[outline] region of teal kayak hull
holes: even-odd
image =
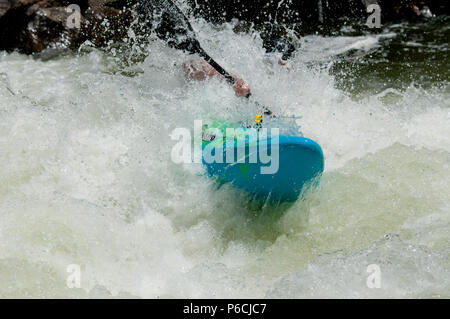
[[[321,175],[324,169],[324,157],[321,147],[313,140],[297,136],[285,136],[281,135],[276,138],[269,138],[256,142],[257,147],[251,147],[251,141],[237,145],[233,143],[223,144],[222,150],[215,149],[207,143],[203,144],[203,163],[208,174],[220,183],[230,183],[235,187],[244,191],[252,198],[259,200],[273,202],[295,202],[305,190],[318,184]],[[216,161],[207,160],[212,154],[216,155],[215,151],[220,152]],[[259,155],[270,154],[271,162],[267,162],[267,158]],[[239,158],[238,154],[246,154]],[[228,160],[234,158],[232,162]]]

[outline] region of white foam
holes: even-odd
[[[218,29],[202,22],[195,22],[202,44],[226,68],[244,77],[252,86],[254,98],[279,113],[299,116],[304,135],[322,144],[326,158],[326,170],[320,189],[292,207],[279,219],[270,208],[259,212],[243,204],[241,194],[226,186],[218,190],[213,182],[189,167],[174,164],[170,160],[172,130],[177,127],[193,128],[194,119],[227,118],[238,119],[241,113],[252,116],[254,106],[234,96],[232,89],[219,80],[196,83],[184,80],[180,62],[189,58],[157,41],[149,46],[149,56],[143,63],[129,67],[133,77],[122,76],[117,59],[95,50],[83,55],[44,62],[14,53],[0,55],[0,74],[4,74],[0,87],[0,264],[1,296],[95,297],[122,296],[157,297],[243,297],[290,296],[300,278],[322,278],[315,293],[309,293],[306,286],[294,296],[368,296],[358,278],[350,279],[352,271],[370,259],[350,256],[367,248],[388,232],[412,233],[411,244],[432,249],[431,254],[402,253],[405,247],[401,244],[377,249],[376,258],[385,259],[400,253],[399,267],[389,269],[393,279],[412,258],[418,266],[407,270],[405,275],[418,276],[417,281],[392,281],[383,292],[382,296],[422,296],[430,293],[445,294],[448,288],[444,282],[436,285],[445,261],[442,243],[448,239],[448,227],[429,222],[426,232],[436,231],[436,238],[413,235],[423,233],[422,222],[434,214],[448,214],[450,133],[449,129],[448,92],[442,89],[418,89],[413,87],[400,91],[389,90],[356,102],[337,88],[326,66],[335,56],[350,50],[370,51],[378,46],[381,38],[395,36],[388,33],[378,36],[321,38],[307,36],[301,50],[289,64],[290,72],[277,64],[278,56],[265,54],[258,36],[233,33],[231,24]],[[326,254],[325,263],[338,264],[349,270],[337,284],[324,265],[304,267],[314,261],[318,254]],[[70,290],[65,285],[67,264],[82,265],[82,290]],[[435,267],[428,271],[414,272],[429,261]],[[395,104],[386,103],[384,97],[390,94],[397,95]],[[294,271],[303,274],[293,278],[285,276]],[[336,250],[345,250],[343,260]],[[426,278],[434,270],[436,278]],[[281,278],[288,283],[279,284]]]

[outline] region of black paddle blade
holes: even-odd
[[[159,38],[165,41],[169,46],[194,54],[202,51],[193,29],[190,23],[178,7],[170,0],[140,0],[137,7],[138,12],[141,18],[151,30],[153,30]]]

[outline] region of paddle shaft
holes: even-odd
[[[199,43],[197,45],[197,53],[202,57],[218,72],[223,76],[224,76],[228,83],[232,85],[236,84],[235,83],[235,80],[233,76],[219,65],[216,61],[205,52],[201,47]],[[260,107],[264,110],[264,114],[269,116],[273,116],[271,111],[265,106],[260,105],[258,102],[254,101],[255,104]],[[248,99],[251,97],[251,92],[244,96]]]
[[[207,62],[218,72],[226,79],[229,84],[233,85],[235,84],[235,80],[233,76],[219,65],[215,60],[211,57],[199,46],[201,52],[197,52],[201,57],[205,59],[206,63]]]
[[[187,29],[186,31],[187,39],[190,45],[184,47],[184,49],[193,54],[197,53],[209,63],[217,72],[223,76],[229,84],[233,85],[237,82],[234,77],[220,65],[203,49],[200,44],[196,37],[195,31],[193,30],[192,26],[187,18],[181,10],[174,4],[172,0],[165,0],[166,5],[169,6],[173,13],[181,19],[183,19]],[[260,105],[258,102],[254,101],[256,105],[264,110],[264,114],[267,115],[273,116],[272,112],[265,106]],[[248,99],[251,97],[251,93],[244,96]]]

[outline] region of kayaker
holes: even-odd
[[[145,25],[161,39],[167,42],[168,45],[174,48],[189,52],[193,51],[192,44],[189,40],[192,35],[185,21],[179,17],[181,12],[171,0],[140,0],[137,7],[140,16]],[[210,64],[205,61],[196,62],[192,58],[190,61],[183,63],[183,68],[188,78],[198,80],[203,80],[213,77],[221,77],[221,74],[214,69]],[[290,43],[284,40],[272,37],[265,37],[263,44],[267,52],[279,51],[283,53],[282,59],[280,59],[280,64],[284,65],[286,60],[290,57],[295,48]],[[251,93],[251,88],[244,80],[235,74],[230,74],[234,79],[233,88],[237,96],[249,96]]]

